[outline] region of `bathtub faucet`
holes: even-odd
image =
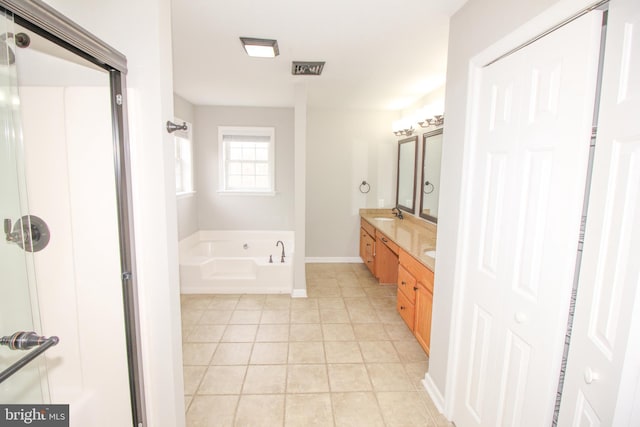
[[[277,247],[281,244],[282,246],[281,263],[284,263],[285,261],[285,252],[284,243],[280,240],[278,240],[276,244],[276,248]]]

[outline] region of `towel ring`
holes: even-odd
[[[360,192],[364,194],[369,193],[370,189],[370,184],[365,181],[367,180],[363,180],[359,187]]]
[[[425,181],[424,188],[423,190],[424,194],[430,194],[434,191],[435,187],[434,186],[431,182],[427,181]],[[430,186],[430,191],[426,191],[429,189]]]

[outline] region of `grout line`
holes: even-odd
[[[361,342],[378,341],[391,344],[397,355],[399,354],[394,342],[399,340],[393,340],[387,329],[397,324],[405,325],[401,322],[394,322],[392,314],[395,310],[394,305],[385,301],[386,298],[391,299],[396,297],[389,292],[370,292],[374,288],[369,280],[353,270],[349,270],[353,275],[353,279],[358,282],[358,287],[364,291],[364,296],[327,296],[315,295],[309,300],[315,300],[315,308],[320,316],[320,299],[325,298],[341,299],[342,304],[341,308],[329,307],[324,309],[333,310],[345,310],[349,319],[346,323],[336,323],[340,325],[349,325],[354,334],[354,339],[340,342],[355,342],[359,351],[371,390],[363,393],[373,393],[379,412],[384,424],[388,425],[378,398],[379,391],[374,388],[369,367],[365,360]],[[288,307],[288,323],[276,324],[263,324],[272,326],[281,325],[286,325],[287,333],[286,341],[287,345],[286,360],[282,363],[269,363],[269,365],[286,365],[283,400],[283,424],[286,424],[287,408],[287,398],[294,394],[301,394],[328,395],[333,423],[337,425],[337,420],[333,396],[339,392],[332,389],[328,371],[329,362],[327,356],[327,338],[323,325],[335,324],[322,322],[321,315],[317,323],[299,324],[295,325],[317,325],[320,329],[320,341],[314,339],[313,342],[320,342],[324,361],[319,363],[323,368],[328,386],[328,392],[290,393],[288,380],[290,373],[291,366],[298,364],[306,365],[311,364],[318,365],[318,363],[294,363],[289,361],[291,343],[302,343],[306,341],[291,341],[292,310],[291,303]],[[367,325],[367,323],[358,322],[354,323],[350,313],[362,309],[366,311],[372,310],[375,319],[371,324],[380,325],[384,338],[370,339],[359,339],[355,337],[354,325]],[[236,406],[233,414],[234,423],[237,418],[240,400],[242,396],[248,373],[248,369],[251,365],[251,359],[256,344],[266,308],[266,303],[268,296],[265,296],[260,309],[261,311],[251,345],[251,349],[244,373]],[[419,391],[407,369],[408,364],[421,361],[404,360],[401,356],[399,362],[370,362],[370,364],[381,363],[399,363],[406,380],[411,382],[411,391],[402,391],[402,393],[412,393],[420,399],[420,403],[427,411],[428,415],[435,426],[435,420],[429,409],[426,401],[419,395]],[[205,372],[196,389],[196,394],[200,387],[212,360],[218,350],[218,346],[222,343],[222,338],[230,325],[227,321],[219,339],[216,343],[216,348],[212,354]],[[320,280],[335,280],[338,284],[338,276],[343,275],[348,270],[340,269],[332,269],[332,276]],[[246,309],[238,307],[242,296],[236,300],[232,311]],[[284,341],[271,339],[260,343],[279,343]],[[282,306],[268,307],[269,310],[283,310]],[[193,395],[185,412],[192,406],[195,395]],[[271,395],[275,393],[250,393],[254,395]],[[342,289],[347,287],[337,287],[342,295]],[[347,305],[345,300],[350,301],[352,306]],[[255,308],[245,308],[248,310],[258,310]],[[213,304],[213,298],[207,308]],[[351,393],[361,393],[355,391]]]

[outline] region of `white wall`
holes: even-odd
[[[305,264],[306,254],[306,198],[306,185],[307,123],[308,114],[307,107],[307,84],[299,81],[295,86],[294,125],[294,137],[295,141],[294,158],[294,231],[295,250],[296,254],[294,258],[294,282],[291,297],[306,297],[306,268]]]
[[[175,94],[173,95],[174,109],[174,116],[193,124],[195,120],[195,106],[181,96]]]
[[[359,226],[359,208],[392,208],[395,204],[397,158],[397,140],[390,127],[398,115],[393,112],[335,109],[309,109],[307,119],[306,200],[306,258],[328,257],[333,258],[358,258]],[[368,194],[361,194],[359,187],[363,180],[367,181],[371,188]]]
[[[197,188],[195,188],[196,193],[187,195],[183,195],[177,198],[178,235],[179,241],[198,231],[197,210]],[[187,121],[195,128],[195,106],[190,103],[186,100],[178,95],[174,94],[174,117]],[[193,158],[195,159],[197,155],[195,144],[194,143]]]
[[[198,214],[198,227],[202,230],[294,230],[294,108],[286,108],[195,106],[195,161]],[[218,193],[219,172],[218,165],[218,126],[244,126],[275,127],[276,152],[275,157],[275,172],[276,196],[224,195]]]
[[[129,69],[127,77],[130,138],[131,142],[137,271],[138,278],[144,372],[148,425],[160,427],[184,427],[184,406],[182,368],[177,243],[177,223],[172,139],[164,128],[164,123],[173,118],[170,6],[170,0],[141,0],[134,2],[126,0],[47,0],[51,5],[126,55]]]
[[[457,316],[452,310],[457,287],[455,267],[463,249],[458,244],[461,215],[461,178],[464,167],[465,131],[467,125],[468,81],[469,64],[473,57],[491,47],[497,54],[501,53],[550,27],[589,3],[582,0],[542,0],[534,2],[514,2],[506,0],[469,0],[452,18],[450,24],[449,47],[445,105],[446,117],[443,147],[441,187],[438,228],[438,259],[435,280],[430,361],[427,383],[431,385],[431,394],[443,396],[451,392],[447,389],[452,367],[448,366],[451,349],[452,320]],[[544,14],[528,22],[545,10]]]

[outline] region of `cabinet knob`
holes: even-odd
[[[401,306],[400,305],[400,309],[403,310],[407,307]]]
[[[418,289],[418,287],[414,286],[413,289],[415,291],[419,290]]]
[[[402,280],[401,285],[405,286],[407,284],[405,283],[407,282],[403,281]]]

